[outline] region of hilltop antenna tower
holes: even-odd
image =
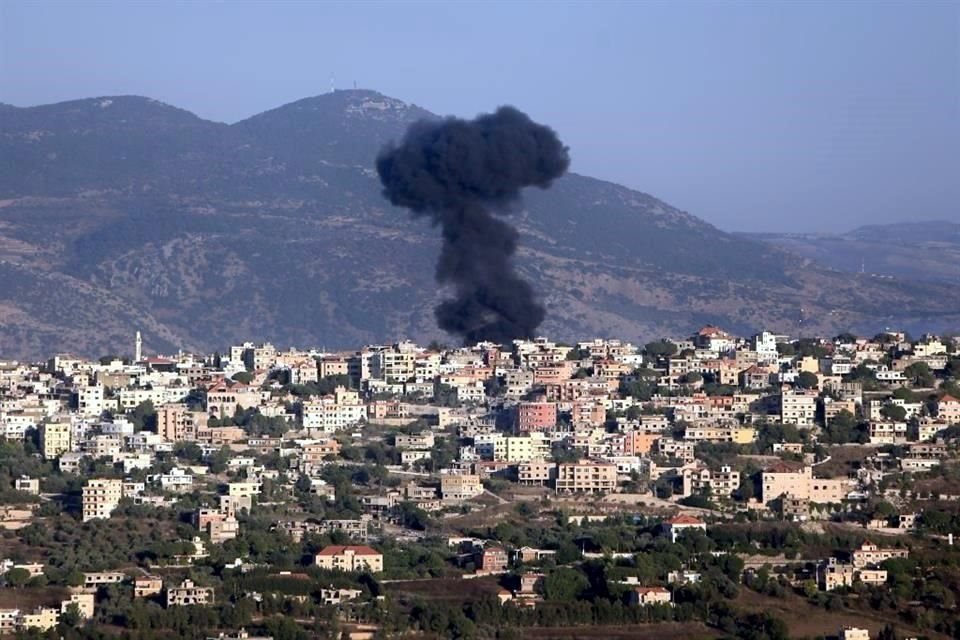
[[[330,93],[334,93],[335,91],[335,79],[333,74],[331,72],[330,79]]]

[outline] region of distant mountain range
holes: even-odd
[[[744,237],[767,242],[801,256],[842,271],[946,283],[960,283],[960,223],[944,221],[923,221],[918,222],[863,226],[845,234],[740,234]]]
[[[429,111],[374,92],[353,90],[306,98],[231,125],[206,121],[186,111],[140,96],[101,97],[28,108],[0,105],[0,358],[38,358],[60,350],[90,355],[132,351],[133,331],[142,330],[148,350],[220,349],[243,340],[270,340],[279,345],[342,347],[403,338],[450,340],[436,330],[431,308],[442,295],[433,281],[438,232],[384,202],[372,164],[378,149],[417,119],[434,117]],[[793,333],[871,332],[888,325],[919,331],[960,327],[960,287],[955,282],[919,282],[846,274],[757,239],[726,233],[651,196],[580,175],[568,175],[547,191],[531,190],[513,219],[522,235],[517,268],[535,283],[549,310],[543,332],[561,340],[600,335],[639,340],[684,333],[710,322],[744,334],[762,327]]]

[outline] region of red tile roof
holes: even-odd
[[[703,525],[706,523],[695,517],[681,514],[667,521],[667,524],[672,526],[677,525]]]
[[[803,468],[803,465],[796,463],[790,463],[786,461],[779,461],[773,463],[764,469],[764,472],[773,473],[795,473],[799,471]]]
[[[706,337],[709,336],[725,336],[726,334],[724,331],[712,325],[707,325],[701,329],[698,333],[698,335]]]
[[[321,556],[334,556],[341,555],[347,551],[351,551],[355,555],[361,556],[378,555],[383,555],[369,546],[363,545],[332,545],[324,548],[316,555]]]

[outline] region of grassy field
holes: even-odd
[[[393,595],[398,595],[423,598],[427,600],[446,601],[457,601],[462,602],[478,598],[484,595],[495,595],[500,588],[498,584],[499,576],[489,576],[475,579],[447,578],[420,580],[411,580],[383,583],[384,588]]]
[[[845,625],[869,629],[871,637],[875,637],[887,623],[891,624],[897,629],[899,637],[905,634],[947,639],[947,636],[928,631],[923,631],[907,626],[890,613],[870,610],[865,611],[845,609],[837,611],[830,611],[810,604],[803,598],[789,592],[785,598],[778,598],[760,594],[742,587],[734,605],[740,610],[755,612],[767,612],[784,621],[788,626],[791,637],[808,637],[836,635]]]
[[[524,638],[534,638],[540,640],[563,640],[596,639],[601,638],[619,640],[660,640],[666,638],[673,640],[705,640],[718,637],[718,633],[699,623],[666,623],[662,624],[646,624],[611,626],[571,627],[529,627],[519,630]]]
[[[55,607],[59,608],[60,602],[69,596],[69,591],[65,588],[48,586],[46,587],[29,587],[16,589],[10,588],[0,588],[0,609],[14,609],[29,610],[41,606]]]

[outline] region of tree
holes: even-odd
[[[692,371],[682,375],[681,382],[685,384],[695,384],[703,381],[703,375],[696,371]]]
[[[646,344],[644,350],[647,355],[658,358],[664,358],[672,356],[676,354],[678,350],[677,346],[675,343],[665,340],[661,340],[659,341],[651,342]]]
[[[399,518],[402,525],[409,528],[422,531],[427,529],[431,523],[430,515],[424,510],[413,503],[405,501],[400,503],[399,508]]]
[[[8,570],[4,577],[8,585],[14,588],[20,588],[26,585],[30,581],[31,576],[29,571],[19,567]]]
[[[819,380],[816,374],[806,371],[802,371],[797,376],[795,382],[798,387],[804,389],[813,389],[817,388],[819,384]]]
[[[820,439],[827,444],[842,444],[856,442],[865,443],[868,436],[867,430],[859,424],[853,414],[846,410],[841,410],[839,413],[829,420]]]
[[[243,384],[248,385],[253,381],[254,377],[252,373],[245,371],[235,373],[232,377],[232,380],[239,382]]]
[[[929,366],[926,362],[915,362],[904,369],[904,376],[916,387],[922,387],[926,388],[935,386],[936,380]]]
[[[752,499],[755,495],[754,484],[754,480],[749,473],[741,473],[741,481],[736,493],[736,498],[741,501],[746,502]]]
[[[584,574],[572,568],[561,567],[547,576],[544,580],[544,594],[548,600],[567,601],[576,600],[589,586],[589,582]]]
[[[151,400],[146,400],[136,406],[129,416],[130,421],[133,423],[135,431],[140,431],[145,430],[156,431],[157,425],[156,411]]]
[[[906,418],[906,411],[902,406],[890,404],[887,404],[882,407],[880,411],[881,415],[896,422],[903,422]]]
[[[878,501],[873,507],[873,517],[876,518],[888,519],[896,513],[896,508],[890,503],[886,501]]]
[[[81,612],[77,603],[74,602],[69,604],[60,617],[60,624],[61,624],[67,627],[74,627],[79,625],[82,620]]]

